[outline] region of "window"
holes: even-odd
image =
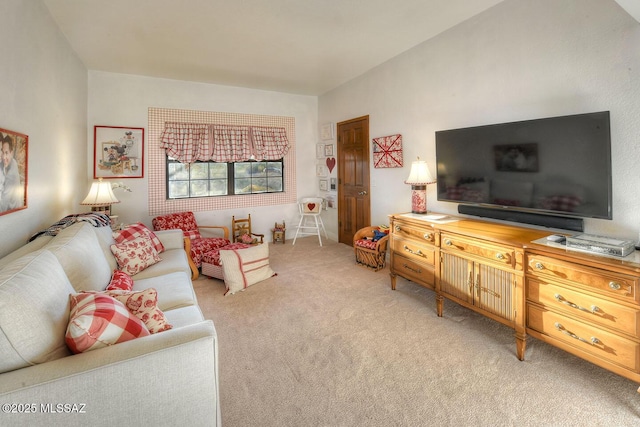
[[[189,164],[179,162],[171,157],[167,157],[167,199],[193,198],[219,196],[251,194],[284,192],[283,159],[266,161],[260,161],[225,163],[199,161]]]

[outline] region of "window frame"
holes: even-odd
[[[227,168],[226,178],[227,184],[227,189],[225,194],[210,194],[210,182],[216,179],[209,175],[206,180],[208,184],[208,188],[207,195],[191,195],[191,184],[193,180],[191,176],[191,164],[186,164],[189,171],[189,178],[185,180],[172,180],[175,181],[187,181],[187,187],[188,195],[184,197],[170,197],[170,184],[171,182],[169,169],[171,164],[184,164],[166,155],[165,156],[165,188],[166,200],[172,200],[170,201],[208,198],[241,196],[252,195],[269,194],[286,193],[285,182],[285,164],[284,157],[276,160],[249,161],[239,162],[226,162]],[[252,172],[249,177],[236,178],[236,166],[242,164],[254,165],[262,163],[268,164],[264,168],[267,169],[269,163],[279,163],[280,175],[270,175],[267,173],[263,176],[255,176]],[[237,193],[235,188],[237,179],[248,179],[252,181],[258,179],[267,179],[267,189],[264,191],[253,191]],[[280,190],[268,190],[268,184],[269,177],[280,180]],[[197,161],[193,163],[219,164],[222,162],[208,161]]]

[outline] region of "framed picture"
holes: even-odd
[[[320,136],[321,140],[332,140],[334,136],[334,128],[333,123],[328,123],[323,125],[322,124],[320,131]]]
[[[537,172],[539,168],[538,161],[538,147],[537,143],[528,143],[524,144],[504,145],[495,145],[494,148],[495,163],[497,171],[516,172]]]
[[[324,153],[325,157],[330,157],[334,155],[334,151],[333,144],[326,144],[324,147]]]
[[[374,168],[394,168],[403,167],[403,154],[402,137],[399,133],[395,135],[375,138],[372,139],[373,147],[373,152]]]
[[[123,127],[115,126],[94,126],[94,179],[101,178],[142,178],[144,175],[144,128]]]
[[[337,188],[337,178],[330,178],[330,189],[331,191],[335,191]]]
[[[316,158],[321,158],[325,157],[324,152],[325,148],[324,144],[317,144],[316,147]]]
[[[4,129],[0,129],[0,139],[2,156],[0,176],[0,215],[3,215],[27,208],[28,144],[28,136],[20,133]]]
[[[321,192],[322,191],[328,191],[328,181],[325,179],[321,179],[320,181],[319,179],[319,184]]]
[[[327,175],[327,167],[324,165],[316,165],[316,176],[321,177],[326,177]]]

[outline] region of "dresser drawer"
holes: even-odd
[[[441,233],[441,248],[448,251],[473,255],[477,256],[491,262],[514,268],[516,262],[514,249],[507,246],[493,244],[445,233]]]
[[[640,345],[636,342],[606,331],[600,330],[596,327],[570,318],[558,313],[541,308],[527,303],[527,326],[532,329],[593,355],[628,369],[636,371],[640,368],[638,365]]]
[[[399,254],[416,261],[434,265],[435,259],[435,250],[433,246],[419,243],[413,240],[405,239],[399,239],[392,235],[391,246],[391,250],[398,254]]]
[[[433,267],[422,263],[417,262],[404,256],[397,255],[393,257],[392,266],[391,265],[392,271],[414,282],[427,287],[431,289],[435,289],[435,276]]]
[[[407,238],[416,239],[419,241],[430,244],[436,244],[436,233],[430,223],[420,227],[414,226],[401,221],[395,221],[392,232],[394,234],[399,238]]]
[[[527,283],[527,300],[539,304],[556,311],[564,312],[569,316],[615,329],[621,332],[636,336],[640,333],[640,310],[629,307],[591,295],[589,295],[554,284],[547,283],[543,280],[529,279]]]
[[[638,277],[625,275],[592,268],[573,263],[569,263],[539,255],[529,255],[527,261],[527,273],[540,277],[545,277],[551,279],[559,279],[574,283],[611,297],[620,298],[632,302],[638,302],[637,288],[638,286]]]

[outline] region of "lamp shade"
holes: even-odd
[[[81,205],[98,206],[107,206],[115,203],[119,203],[119,201],[115,196],[112,190],[111,183],[103,181],[101,178],[97,181],[94,181],[92,184],[89,192],[85,199],[81,203]]]
[[[417,185],[422,185],[431,184],[437,181],[433,178],[430,172],[426,162],[421,160],[418,157],[418,160],[412,162],[412,164],[409,177],[405,181],[406,184]]]

